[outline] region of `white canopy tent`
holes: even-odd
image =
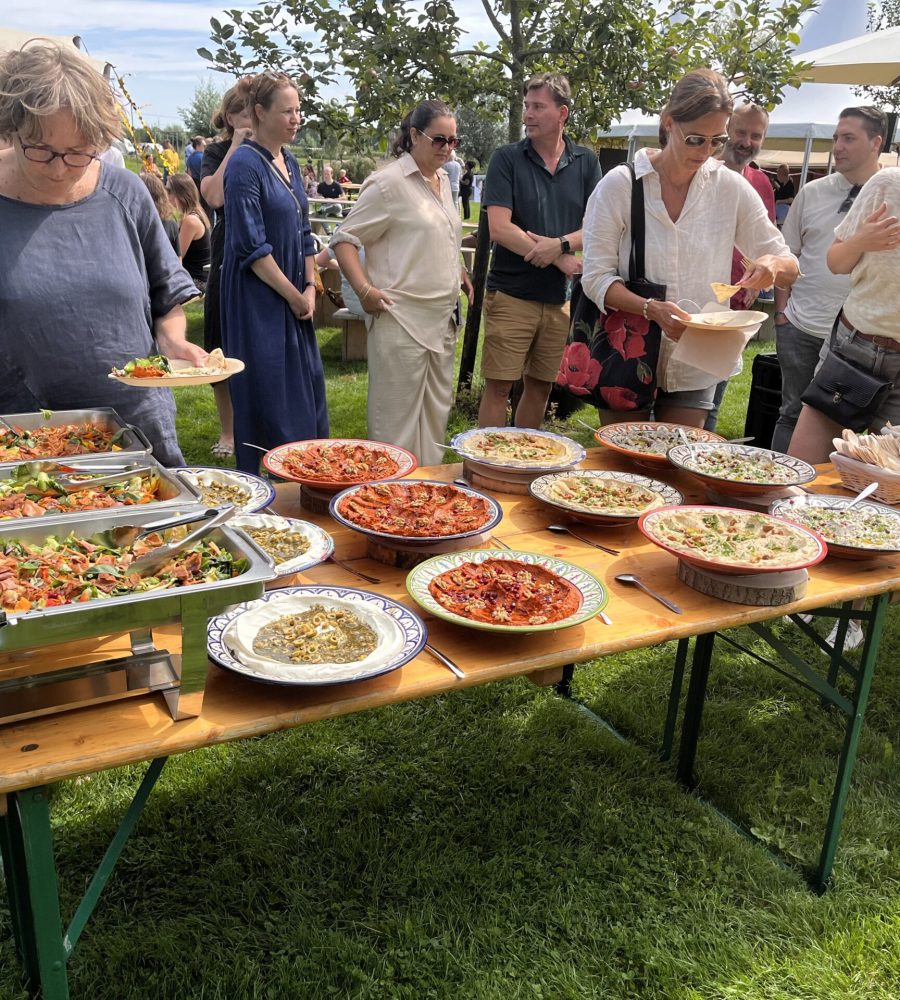
[[[859,36],[819,49],[797,54],[796,61],[812,64],[809,69],[803,71],[803,79],[812,82],[856,85],[891,86],[900,83],[900,27],[894,27]]]
[[[29,40],[38,38],[49,40],[64,48],[74,49],[94,67],[100,73],[106,75],[109,64],[101,60],[92,57],[82,50],[80,36],[51,36],[42,34],[38,32],[28,32],[0,27],[0,53],[20,48]]]

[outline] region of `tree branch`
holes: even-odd
[[[491,52],[479,50],[458,50],[453,53],[454,57],[463,56],[475,56],[493,60],[500,63],[509,69],[513,68],[511,62],[498,54]]]
[[[504,27],[494,13],[490,0],[481,0],[482,5],[489,20],[502,41],[508,45],[510,44],[510,39]]]

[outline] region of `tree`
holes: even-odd
[[[215,86],[212,81],[208,80],[197,85],[190,104],[185,108],[179,107],[178,112],[182,119],[186,131],[189,136],[199,135],[204,136],[210,134],[212,116],[221,104],[223,91]]]
[[[881,30],[885,28],[900,26],[900,0],[870,0],[867,21],[867,27],[870,32]],[[900,85],[889,87],[878,87],[865,85],[854,89],[855,94],[867,97],[873,104],[887,111],[900,111]]]
[[[502,114],[487,112],[464,104],[456,108],[458,134],[460,138],[460,151],[464,159],[473,159],[482,165],[487,164],[494,150],[505,141]]]
[[[547,70],[565,71],[572,84],[576,114],[571,122],[574,135],[590,135],[632,107],[651,113],[661,107],[672,82],[689,68],[706,64],[719,69],[747,95],[768,106],[777,105],[786,86],[799,86],[800,77],[790,49],[800,41],[794,30],[805,13],[815,10],[821,0],[596,0],[480,0],[496,36],[494,44],[463,45],[464,27],[449,0],[425,0],[424,6],[405,0],[269,0],[253,10],[227,10],[226,21],[211,19],[213,50],[197,50],[218,70],[237,73],[283,68],[298,79],[306,105],[330,127],[374,127],[384,134],[419,97],[440,96],[455,106],[478,106],[488,95],[501,96],[509,142],[521,137],[522,86],[531,73]],[[342,74],[350,79],[355,93],[345,107],[321,101],[323,89],[338,83]]]

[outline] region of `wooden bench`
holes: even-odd
[[[365,322],[347,309],[343,308],[335,311],[332,317],[332,322],[336,325],[340,325],[342,332],[342,344],[341,355],[342,361],[367,360],[367,332]]]

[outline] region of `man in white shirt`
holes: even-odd
[[[456,151],[451,149],[449,158],[443,168],[449,178],[450,184],[450,189],[454,205],[458,205],[460,180],[461,174],[461,165],[456,158]]]
[[[775,291],[776,348],[782,372],[782,403],[772,442],[773,450],[787,452],[801,407],[801,397],[813,376],[824,341],[828,338],[850,288],[850,276],[833,274],[828,268],[826,254],[834,239],[835,228],[842,222],[863,185],[877,172],[886,129],[886,115],[874,106],[850,107],[841,112],[833,138],[833,153],[835,173],[804,185],[795,198],[782,228],[782,233],[789,247],[799,258],[801,275],[791,289]]]

